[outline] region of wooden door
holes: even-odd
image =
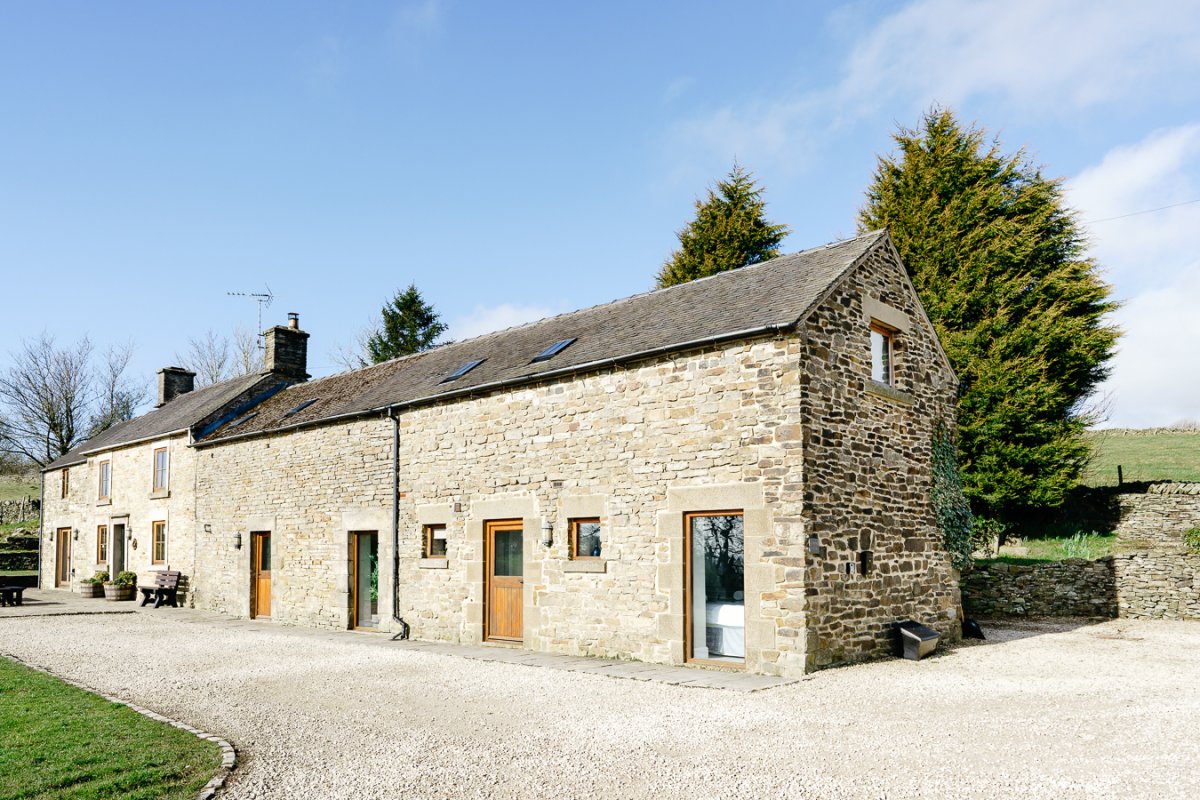
[[[271,532],[253,532],[251,536],[252,581],[251,618],[271,618]]]
[[[486,553],[487,562],[485,571],[487,583],[485,600],[486,640],[523,641],[523,525],[521,520],[487,522],[485,527]]]
[[[69,586],[71,573],[70,563],[71,547],[71,528],[61,528],[57,530],[56,544],[55,587]]]

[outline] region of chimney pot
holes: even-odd
[[[295,330],[299,330],[299,314],[296,312],[288,312],[288,328]]]

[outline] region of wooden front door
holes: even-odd
[[[71,528],[61,528],[57,530],[56,543],[57,548],[55,570],[55,587],[69,586],[70,580]]]
[[[485,527],[486,557],[485,638],[489,640],[523,641],[523,524],[521,520],[487,522]]]
[[[271,618],[271,532],[253,532],[251,536],[252,579],[251,618]]]

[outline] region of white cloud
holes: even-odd
[[[1113,148],[1097,163],[1066,183],[1067,198],[1085,220],[1091,219],[1092,252],[1113,282],[1116,295],[1126,301],[1113,319],[1124,331],[1110,378],[1100,390],[1111,397],[1111,415],[1104,425],[1120,427],[1161,426],[1185,418],[1200,418],[1200,371],[1190,331],[1200,296],[1200,255],[1195,244],[1195,232],[1200,229],[1200,203],[1115,219],[1109,218],[1200,198],[1200,123],[1155,132],[1135,144]]]
[[[916,115],[935,104],[956,107],[978,98],[996,101],[1020,116],[1064,114],[1105,103],[1120,102],[1132,109],[1145,97],[1194,96],[1200,81],[1200,15],[1189,0],[1147,0],[1135,4],[1119,0],[990,0],[984,3],[955,0],[919,0],[901,7],[858,38],[849,51],[840,81],[825,87],[802,88],[719,107],[678,122],[668,133],[668,150],[692,162],[737,156],[751,163],[794,169],[821,157],[822,147],[845,133],[845,127],[877,113]]]
[[[935,101],[954,106],[980,94],[995,94],[1029,111],[1033,107],[1054,111],[1081,108],[1127,96],[1152,79],[1194,70],[1200,63],[1200,17],[1190,0],[1144,0],[1135,4],[1121,0],[997,0],[967,3],[960,0],[919,0],[883,20],[853,48],[838,95],[847,106],[871,104],[896,96],[908,96],[923,106]]]
[[[1185,271],[1195,269],[1195,232],[1200,230],[1200,204],[1162,208],[1200,198],[1200,123],[1155,132],[1133,145],[1114,148],[1097,163],[1066,183],[1067,201],[1079,211],[1091,235],[1093,254],[1107,270],[1121,296],[1131,297],[1144,287],[1170,285]]]
[[[477,305],[470,314],[453,319],[449,324],[448,337],[455,340],[462,340],[538,320],[552,315],[556,313],[552,308],[537,305],[524,306],[505,303],[497,306],[488,307]]]
[[[1194,260],[1172,285],[1143,293],[1129,301],[1115,316],[1115,320],[1124,330],[1112,375],[1099,391],[1112,399],[1110,417],[1102,424],[1106,427],[1143,427],[1164,426],[1183,419],[1200,419],[1200,376],[1194,336],[1190,333],[1200,293],[1200,260]]]

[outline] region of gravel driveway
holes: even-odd
[[[960,647],[918,663],[893,660],[822,672],[790,685],[749,694],[618,679],[405,650],[382,636],[317,632],[164,610],[150,614],[0,618],[0,651],[223,736],[237,746],[240,764],[221,796],[232,798],[520,797],[539,798],[998,798],[1194,798],[1200,795],[1200,623],[1114,621],[1096,625],[1051,624],[986,628],[990,641]]]

